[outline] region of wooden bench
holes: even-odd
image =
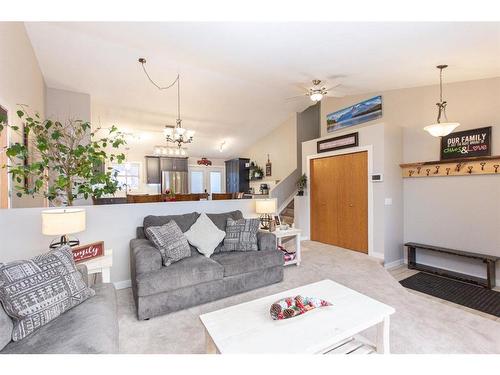
[[[484,254],[469,252],[429,245],[411,242],[409,242],[404,244],[408,249],[408,268],[452,278],[477,285],[492,289],[495,285],[496,262],[500,257]],[[454,255],[482,261],[486,266],[486,279],[456,272],[422,264],[418,264],[416,261],[416,249],[422,249],[430,251]]]

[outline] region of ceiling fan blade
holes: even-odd
[[[340,84],[342,83],[338,83],[326,89],[325,90],[325,91],[329,91],[334,89],[342,85]]]
[[[296,96],[285,98],[285,101],[289,101],[296,100],[300,98],[304,98],[308,97],[308,94],[304,94],[302,95]]]
[[[347,94],[336,92],[330,92],[325,95],[325,96],[330,97],[334,97],[339,98],[347,96],[345,95]]]

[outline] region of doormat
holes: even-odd
[[[420,272],[416,274],[400,281],[400,284],[405,287],[464,306],[499,317],[500,317],[500,292],[469,284],[447,278]]]

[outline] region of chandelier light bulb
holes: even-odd
[[[319,93],[314,93],[310,95],[310,99],[315,102],[318,102],[322,100],[323,96],[323,94]]]

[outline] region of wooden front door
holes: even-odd
[[[325,243],[361,252],[368,253],[368,168],[367,151],[315,159],[310,160],[310,188],[311,240]]]

